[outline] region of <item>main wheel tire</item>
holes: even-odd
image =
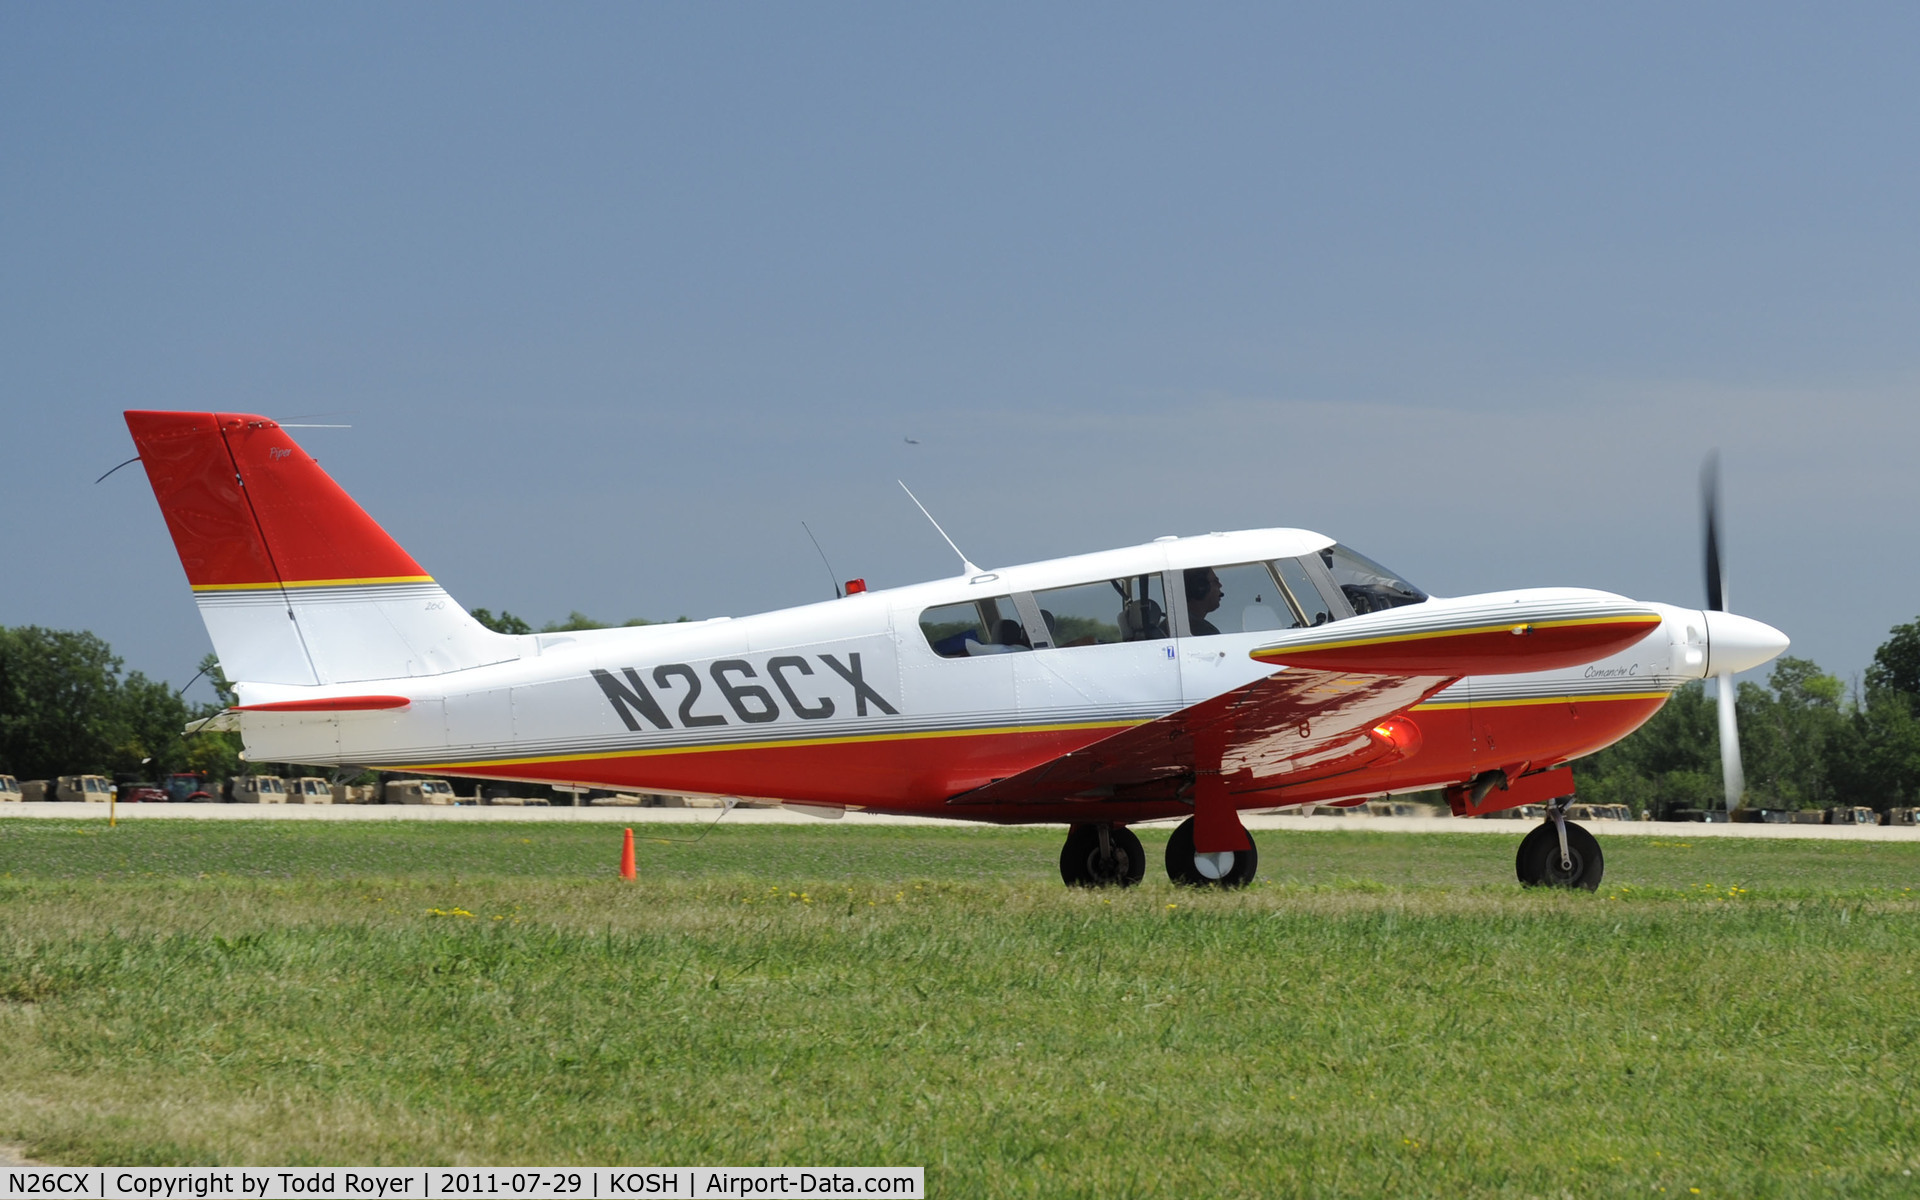
[[[1570,866],[1563,866],[1558,835],[1552,822],[1548,821],[1534,829],[1522,840],[1516,855],[1516,872],[1519,882],[1526,886],[1541,886],[1597,890],[1604,874],[1603,856],[1597,839],[1581,826],[1571,822],[1566,822],[1567,848]]]
[[[1170,879],[1176,884],[1199,887],[1206,886],[1227,889],[1242,887],[1254,881],[1258,863],[1257,847],[1250,846],[1246,851],[1228,851],[1201,855],[1194,848],[1194,818],[1188,818],[1171,834],[1166,851],[1166,868]]]
[[[1114,886],[1129,887],[1139,883],[1144,876],[1146,856],[1139,838],[1124,825],[1110,825],[1108,841],[1112,858],[1102,858],[1098,824],[1086,823],[1071,826],[1060,856],[1060,868],[1063,881],[1069,886],[1096,887]]]

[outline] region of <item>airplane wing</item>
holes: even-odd
[[[1352,769],[1415,749],[1405,742],[1418,736],[1409,723],[1387,724],[1397,715],[1456,681],[1457,676],[1392,676],[1289,669],[1107,738],[950,800],[949,804],[1040,804],[1072,799],[1142,799],[1155,797],[1194,775],[1202,762],[1215,758],[1231,792],[1258,790]]]
[[[1417,752],[1419,728],[1400,714],[1469,674],[1505,674],[1557,669],[1603,658],[1638,641],[1661,624],[1659,613],[1627,601],[1566,600],[1545,594],[1495,604],[1410,606],[1280,635],[1275,642],[1250,651],[1253,659],[1283,668],[1276,673],[951,799],[950,804],[1044,804],[1062,800],[1156,799],[1199,775],[1216,776],[1228,795],[1323,778]]]

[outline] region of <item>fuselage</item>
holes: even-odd
[[[446,673],[315,687],[241,684],[241,706],[377,694],[405,698],[405,707],[325,713],[240,712],[248,757],[651,792],[726,795],[1019,823],[1074,819],[1071,805],[951,806],[954,797],[1274,673],[1248,655],[1286,629],[1350,619],[1358,594],[1334,578],[1333,540],[1304,530],[1268,529],[1182,538],[996,570],[734,619],[516,637],[505,660]],[[1417,753],[1384,763],[1305,765],[1239,793],[1240,808],[1331,802],[1460,783],[1490,769],[1551,767],[1609,745],[1641,725],[1677,687],[1713,670],[1707,613],[1650,604],[1662,622],[1637,643],[1602,660],[1562,670],[1463,678],[1406,713],[1422,734]],[[1452,599],[1419,598],[1423,610],[1522,601],[1620,601],[1620,596],[1581,589],[1536,589]],[[1124,802],[1105,810],[1116,822],[1179,815],[1189,809],[1171,795]]]

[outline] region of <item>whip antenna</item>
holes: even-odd
[[[973,564],[920,501],[916,497],[903,481],[897,480],[899,484],[936,530],[961,560],[964,574],[975,576],[983,574],[980,568]]]
[[[815,547],[829,573],[836,598],[843,598],[838,576],[835,572],[820,545],[805,521],[801,520],[801,524]]]

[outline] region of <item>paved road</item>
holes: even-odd
[[[793,808],[738,808],[722,817],[721,810],[708,808],[559,807],[537,808],[403,805],[345,805],[131,804],[117,807],[118,820],[187,819],[293,821],[355,821],[584,822],[608,824],[702,824],[720,819],[730,824],[937,825],[991,830],[994,826],[975,822],[850,812],[835,822]],[[1611,836],[1786,838],[1852,841],[1920,841],[1920,826],[1836,826],[1617,821],[1586,822],[1594,832]],[[1252,830],[1521,834],[1527,823],[1508,819],[1411,818],[1245,814],[1245,823]],[[107,819],[106,806],[59,803],[0,803],[0,818]],[[1169,819],[1144,824],[1162,826],[1176,823]]]

